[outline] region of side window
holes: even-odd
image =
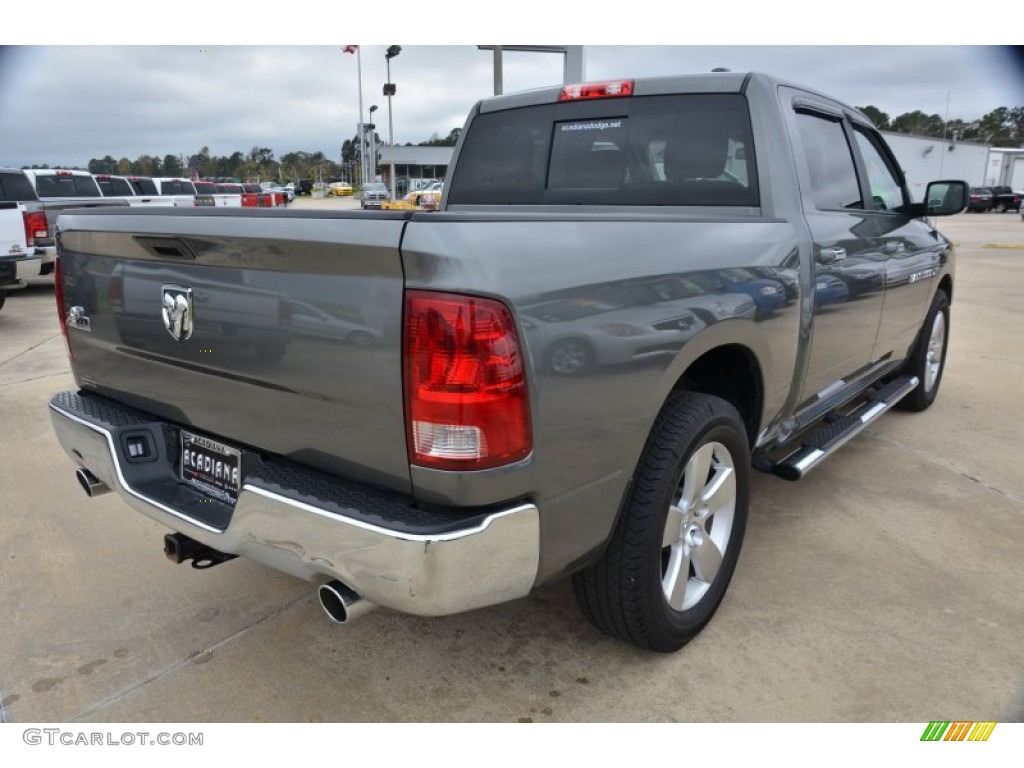
[[[823,210],[850,209],[864,209],[853,156],[841,123],[816,114],[799,112],[796,116],[803,152],[807,165],[812,196],[816,207]]]
[[[898,210],[904,208],[905,202],[902,187],[887,161],[872,139],[859,128],[855,128],[856,142],[863,158],[871,193],[871,210]]]

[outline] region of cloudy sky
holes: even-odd
[[[291,150],[320,151],[337,160],[342,140],[355,136],[359,102],[356,56],[343,54],[339,45],[360,41],[332,31],[329,38],[341,35],[337,45],[286,46],[237,44],[48,46],[20,45],[0,48],[0,166],[18,166],[35,163],[84,166],[91,157],[194,154],[204,145],[217,156],[267,146],[279,156]],[[586,78],[600,79],[702,72],[722,65],[735,71],[760,70],[810,86],[857,106],[872,104],[893,116],[916,109],[946,115],[952,118],[974,119],[1000,106],[1024,106],[1024,67],[1019,49],[996,46],[814,46],[762,45],[586,46]],[[492,55],[471,44],[434,45],[395,37],[403,52],[392,61],[392,78],[398,89],[392,104],[395,142],[419,142],[462,125],[471,104],[493,92]],[[505,55],[505,92],[559,83],[563,74],[560,56],[510,52]],[[385,45],[362,45],[363,109],[379,104],[375,119],[381,137],[387,140],[387,101],[380,93],[385,79]],[[493,29],[477,37],[497,37]]]

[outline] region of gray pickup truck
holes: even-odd
[[[58,303],[78,389],[57,394],[50,405],[54,428],[88,496],[114,490],[133,508],[170,528],[163,545],[172,561],[207,567],[241,555],[314,582],[327,615],[342,624],[376,605],[425,617],[450,614],[520,598],[538,586],[571,574],[581,611],[602,631],[656,652],[678,650],[711,619],[734,572],[745,530],[753,469],[796,481],[893,405],[924,411],[938,394],[945,359],[954,281],[954,249],[927,217],[955,214],[966,206],[964,182],[933,182],[923,202],[913,202],[891,152],[864,114],[818,93],[759,74],[716,73],[559,87],[482,100],[466,119],[438,212],[193,209],[77,211],[59,218]],[[252,342],[270,332],[274,355],[260,354]]]

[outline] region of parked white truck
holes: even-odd
[[[5,304],[7,291],[24,287],[26,278],[38,276],[40,269],[40,256],[36,254],[28,213],[23,205],[16,202],[0,202],[0,309]]]

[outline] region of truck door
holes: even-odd
[[[881,137],[872,128],[852,123],[853,135],[869,191],[868,214],[875,227],[878,249],[884,264],[885,292],[881,322],[872,358],[897,360],[906,356],[917,335],[934,291],[935,278],[947,256],[947,245],[937,231],[923,220],[909,218],[910,199],[897,164]]]
[[[804,214],[811,236],[810,277],[803,273],[813,295],[810,348],[806,363],[800,410],[811,408],[855,383],[858,375],[869,369],[882,311],[884,262],[877,249],[875,220],[866,209],[850,133],[841,110],[828,102],[812,100],[793,91],[793,111],[788,115],[802,197]]]

